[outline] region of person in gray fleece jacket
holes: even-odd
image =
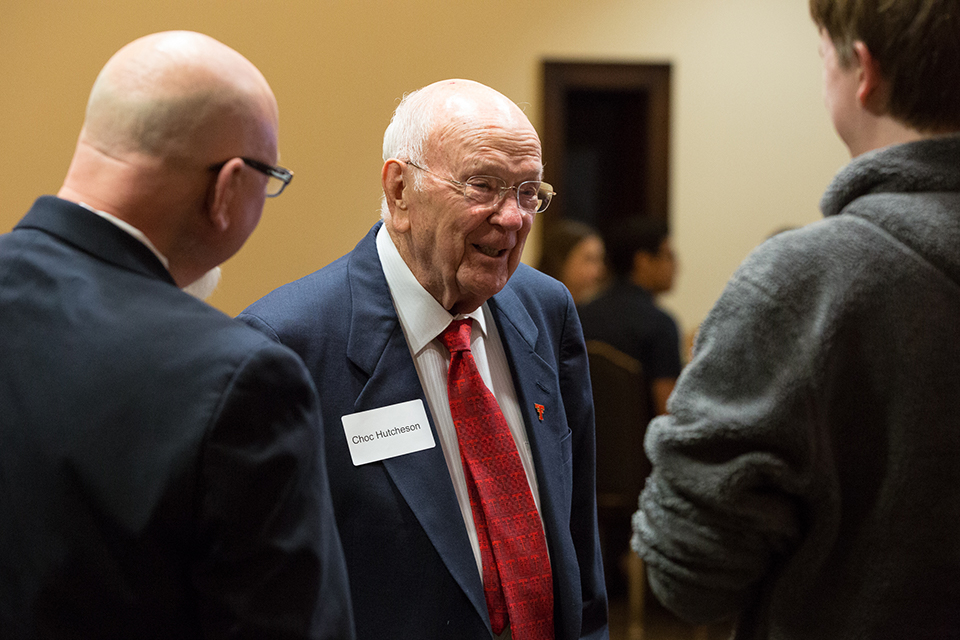
[[[772,237],[746,258],[701,327],[691,364],[683,372],[665,415],[651,422],[645,445],[653,467],[634,518],[633,548],[644,558],[651,589],[664,605],[693,623],[735,618],[735,638],[960,638],[960,112],[960,5],[954,0],[811,0],[811,14],[821,33],[825,99],[833,124],[855,159],[837,175],[820,202],[825,220]]]

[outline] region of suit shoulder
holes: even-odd
[[[523,302],[526,307],[539,307],[560,310],[573,305],[572,298],[564,285],[552,277],[547,275],[528,265],[521,263],[508,282],[507,287]]]
[[[341,304],[349,291],[347,275],[347,261],[349,254],[314,272],[275,289],[247,307],[240,315],[257,317],[271,324],[284,318],[307,316],[318,317],[321,311],[328,312],[333,304]]]
[[[251,359],[284,360],[297,357],[291,350],[271,340],[261,332],[225,314],[201,301],[190,299],[183,301],[181,297],[179,318],[168,318],[163,323],[171,330],[179,330],[184,340],[200,347],[207,346],[200,349],[209,358],[221,358],[237,363]]]
[[[516,290],[518,294],[528,291],[549,298],[564,299],[568,294],[566,287],[557,280],[528,265],[521,263],[509,281],[509,285]]]

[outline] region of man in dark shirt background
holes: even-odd
[[[665,311],[656,305],[655,297],[672,289],[676,272],[676,259],[671,248],[668,225],[660,218],[637,217],[620,226],[610,229],[605,238],[608,260],[614,279],[610,287],[597,298],[580,309],[585,340],[603,341],[640,362],[644,379],[648,382],[653,411],[657,414],[666,413],[666,401],[673,389],[681,369],[679,333],[675,320]]]

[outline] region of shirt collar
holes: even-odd
[[[399,253],[384,224],[377,232],[376,240],[378,253],[392,298],[411,351],[414,355],[418,354],[445,329],[455,319],[471,318],[482,333],[486,335],[485,318],[482,306],[468,314],[452,315],[421,285]]]

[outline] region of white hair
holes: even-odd
[[[413,162],[422,167],[429,168],[423,159],[424,147],[435,126],[437,111],[436,105],[427,91],[426,96],[421,88],[404,95],[397,107],[384,134],[382,154],[384,162],[392,158]],[[413,180],[413,188],[418,191],[422,188],[423,178],[420,171],[416,171]],[[385,219],[389,214],[385,195],[381,202],[381,217]]]
[[[423,152],[425,144],[434,127],[437,111],[434,97],[420,89],[404,95],[396,109],[384,134],[383,147],[383,161],[393,158],[411,160],[420,164],[423,160]]]

